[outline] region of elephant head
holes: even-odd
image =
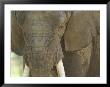
[[[24,50],[23,57],[24,55],[24,60],[29,68],[31,72],[31,76],[48,76],[50,73],[53,68],[54,70],[54,66],[56,66],[60,60],[64,57],[62,51],[60,41],[61,37],[62,37],[66,27],[66,25],[68,18],[67,19],[68,15],[64,12],[58,11],[53,12],[49,11],[26,11],[22,12],[17,11],[19,12],[14,12],[16,13],[15,15],[18,26],[21,28],[23,35],[22,34],[24,41]]]
[[[20,55],[23,55],[24,59],[24,61],[29,68],[30,70],[30,75],[33,76],[58,76],[55,66],[61,64],[58,64],[59,61],[63,59],[63,63],[66,75],[67,76],[86,76],[87,73],[89,69],[93,63],[90,61],[97,59],[97,57],[99,62],[99,56],[97,56],[97,53],[99,53],[99,43],[96,42],[97,41],[99,42],[99,38],[97,39],[93,39],[99,37],[100,21],[100,15],[99,17],[100,12],[96,11],[69,11],[71,12],[65,11],[18,11],[14,12],[12,12],[12,51],[13,51]],[[97,49],[98,49],[96,53],[93,52],[94,48],[96,45],[97,44],[96,50]],[[93,54],[95,57],[95,59],[93,59]],[[99,72],[99,67],[97,69]],[[93,65],[92,68],[90,69],[93,69]],[[100,65],[99,63],[98,66]]]

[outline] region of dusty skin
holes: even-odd
[[[16,76],[33,77],[96,77],[100,76],[100,11],[12,11],[11,14],[11,66],[11,76],[16,77]]]

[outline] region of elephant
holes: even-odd
[[[100,11],[12,11],[11,14],[11,50],[17,54],[23,56],[24,63],[24,67],[25,69],[25,65],[30,68],[29,69],[29,76],[32,77],[55,77],[60,76],[57,69],[57,65],[61,65],[62,63],[62,68],[64,65],[64,76],[71,77],[93,76],[100,76]]]

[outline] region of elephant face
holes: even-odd
[[[60,40],[64,32],[65,28],[65,24],[67,20],[67,18],[65,12],[55,11],[56,12],[42,11],[37,12],[35,11],[27,11],[25,12],[20,13],[18,12],[16,13],[17,17],[16,18],[18,19],[16,19],[19,25],[22,29],[24,39],[25,43],[24,48],[24,59],[26,63],[32,71],[31,74],[35,76],[35,70],[37,74],[37,75],[41,75],[45,76],[44,72],[42,75],[41,72],[45,71],[50,72],[53,67],[57,64],[59,60],[63,58],[63,55],[60,43]],[[25,18],[22,18],[23,15]],[[24,21],[23,23],[20,21]],[[22,15],[20,15],[21,13]],[[38,74],[39,72],[40,74]]]
[[[98,34],[99,36],[99,24],[99,15],[96,15],[96,13],[99,14],[99,12],[90,12],[84,11],[86,12],[81,11],[77,12],[73,11],[74,12],[54,11],[17,11],[15,15],[16,16],[12,16],[12,44],[12,49],[17,53],[23,55],[25,63],[27,64],[31,71],[30,72],[31,76],[57,76],[56,71],[54,67],[58,62],[60,60],[63,58],[64,67],[66,72],[67,77],[68,76],[85,76],[88,70],[90,63],[90,61],[95,53],[93,52],[92,52],[96,46],[92,46],[97,44],[94,43],[99,42],[99,39],[93,39],[96,38]],[[61,48],[61,44],[63,44],[62,46]],[[98,45],[99,48],[99,44],[96,45]],[[62,41],[60,40],[63,39]],[[20,50],[17,49],[19,48]]]

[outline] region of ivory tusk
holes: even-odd
[[[65,74],[65,72],[62,60],[60,60],[56,66],[59,77],[66,77]]]
[[[29,75],[29,67],[25,64],[24,70],[22,76],[24,77],[28,77]]]

